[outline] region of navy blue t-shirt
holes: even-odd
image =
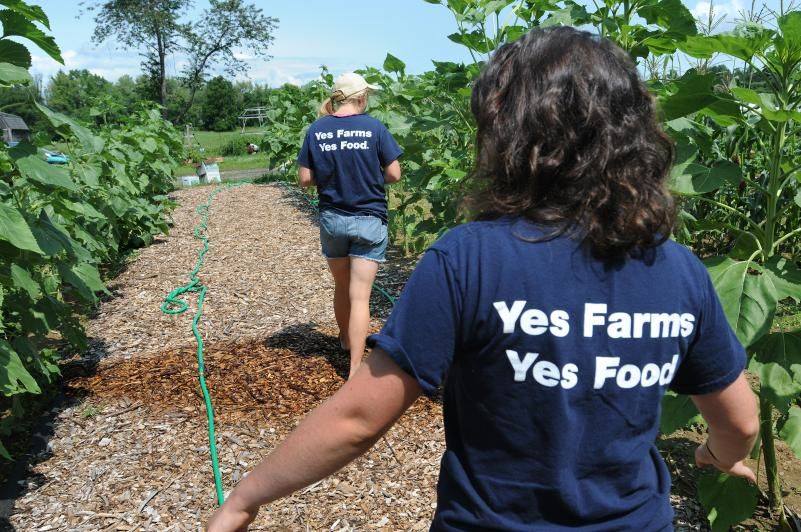
[[[332,115],[322,117],[314,122],[309,128],[297,160],[298,164],[313,171],[319,197],[320,210],[333,210],[345,215],[366,215],[375,216],[387,223],[387,207],[383,169],[403,154],[402,150],[384,125],[376,119],[365,114],[340,117]]]
[[[706,394],[731,384],[745,368],[745,353],[728,323],[705,268],[687,249],[671,240],[654,249],[647,261],[630,259],[612,267],[594,259],[574,240],[565,236],[543,242],[543,232],[527,221],[511,218],[463,225],[447,233],[424,254],[382,331],[367,342],[389,354],[405,371],[416,378],[425,394],[435,394],[443,381],[446,448],[441,464],[437,508],[431,530],[629,530],[641,532],[671,529],[670,476],[655,446],[662,397],[668,387],[685,394]]]

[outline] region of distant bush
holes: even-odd
[[[261,148],[261,146],[263,139],[260,135],[241,135],[231,139],[220,148],[220,155],[225,156],[247,155],[247,148],[248,144],[253,143]]]

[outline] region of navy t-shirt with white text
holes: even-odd
[[[366,114],[359,114],[339,117],[332,115],[321,117],[309,127],[297,160],[298,164],[312,170],[318,191],[320,210],[332,210],[345,215],[365,215],[379,217],[385,224],[387,220],[387,207],[383,169],[400,156],[403,152],[386,127],[378,120]]]
[[[629,259],[613,266],[595,260],[575,240],[565,236],[545,240],[542,230],[522,219],[506,218],[495,221],[475,222],[450,230],[424,254],[381,332],[370,337],[368,343],[386,352],[432,396],[444,384],[443,401],[446,449],[442,458],[436,512],[431,530],[628,530],[641,532],[672,529],[669,474],[654,444],[658,430],[661,399],[668,387],[683,394],[706,394],[730,385],[744,371],[745,353],[729,325],[705,268],[685,247],[668,240],[642,260]]]

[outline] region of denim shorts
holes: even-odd
[[[323,210],[320,215],[320,238],[323,255],[328,259],[351,257],[361,258],[377,262],[384,262],[388,239],[387,227],[379,218],[372,216],[353,216],[343,215],[331,210]]]

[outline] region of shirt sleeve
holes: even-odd
[[[398,144],[387,128],[382,126],[380,131],[380,135],[378,144],[379,154],[379,159],[382,167],[385,167],[397,159],[403,154],[403,150]]]
[[[304,140],[300,151],[297,158],[297,163],[301,166],[307,168],[311,168],[312,157],[311,150],[311,144],[309,132],[304,136]]]
[[[685,357],[682,361],[672,382],[671,388],[678,393],[692,395],[701,395],[721,390],[736,380],[745,368],[746,362],[746,352],[728,322],[719,299],[708,274],[704,270],[705,280],[705,300],[697,320],[696,334],[691,343]]]
[[[444,381],[456,351],[462,300],[459,284],[446,254],[440,250],[430,249],[424,255],[407,283],[388,320],[380,333],[370,336],[367,343],[370,347],[382,349],[405,371],[415,378],[426,395],[434,395]]]

